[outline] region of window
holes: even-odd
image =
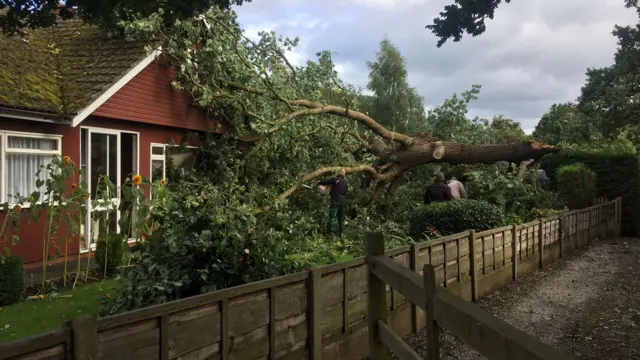
[[[153,182],[161,180],[166,178],[166,166],[165,145],[161,145],[151,144],[151,172],[150,181]]]
[[[35,184],[38,179],[46,181],[48,176],[47,171],[42,171],[39,176],[36,175],[42,166],[50,163],[55,155],[61,155],[61,136],[51,135],[45,135],[26,133],[0,132],[0,153],[2,160],[2,170],[0,180],[2,191],[0,201],[12,203],[26,197],[38,189]]]

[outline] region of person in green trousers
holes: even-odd
[[[345,224],[346,202],[349,186],[349,182],[346,178],[346,170],[341,169],[336,177],[329,178],[318,182],[318,186],[323,189],[326,186],[331,186],[330,193],[331,202],[329,214],[329,220],[327,228],[330,233],[333,233],[337,224],[338,234],[341,238],[343,236]]]

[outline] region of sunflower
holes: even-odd
[[[64,158],[63,158],[66,164],[69,165],[71,164],[71,158],[68,156],[64,156]]]
[[[84,200],[89,200],[91,195],[90,193],[86,193],[84,196]]]
[[[138,185],[142,183],[142,176],[138,174],[139,175],[134,175],[132,178],[132,182],[136,185]]]
[[[161,185],[164,186],[168,183],[167,182],[166,179],[162,179],[160,182]]]
[[[72,184],[71,186],[73,189],[77,188],[77,185],[76,184]]]

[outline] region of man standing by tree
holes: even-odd
[[[328,231],[332,234],[337,224],[338,230],[338,234],[341,238],[344,232],[346,199],[348,194],[349,182],[345,177],[346,173],[345,169],[340,169],[337,177],[326,179],[318,182],[318,186],[322,189],[326,186],[331,186],[330,193],[330,202],[331,200],[328,227]]]
[[[467,197],[466,191],[462,182],[459,181],[455,175],[452,175],[448,183],[448,185],[451,190],[451,194],[454,199],[459,200]]]
[[[425,193],[424,198],[424,204],[429,204],[435,202],[439,202],[452,200],[453,198],[450,187],[445,183],[445,178],[443,172],[437,172],[435,182],[428,187]]]

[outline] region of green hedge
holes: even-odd
[[[0,306],[4,306],[12,304],[22,300],[25,288],[24,274],[24,270],[22,257],[16,256],[7,256],[0,259]]]
[[[558,192],[566,205],[570,209],[583,209],[594,205],[597,195],[597,183],[595,173],[588,168],[584,163],[575,163],[570,165],[564,165],[558,168],[555,173],[556,187]]]
[[[583,163],[597,175],[597,196],[612,200],[618,197],[622,197],[622,234],[629,236],[635,236],[640,233],[640,187],[640,170],[637,157],[633,155],[610,155],[598,153],[589,153],[573,150],[567,150],[554,154],[548,155],[542,158],[541,163],[547,174],[552,180],[552,186],[556,188],[556,172],[559,167],[576,163]]]
[[[410,235],[413,239],[418,240],[422,239],[428,227],[433,227],[443,235],[452,234],[471,229],[478,231],[482,231],[498,227],[504,225],[504,215],[502,211],[499,207],[484,201],[478,200],[459,200],[455,201],[450,201],[434,203],[421,207],[415,212],[410,221]]]
[[[100,267],[100,272],[103,273],[106,269],[106,275],[110,276],[116,273],[117,270],[123,263],[125,247],[125,242],[121,234],[114,233],[108,233],[100,236],[96,246],[96,260]]]

